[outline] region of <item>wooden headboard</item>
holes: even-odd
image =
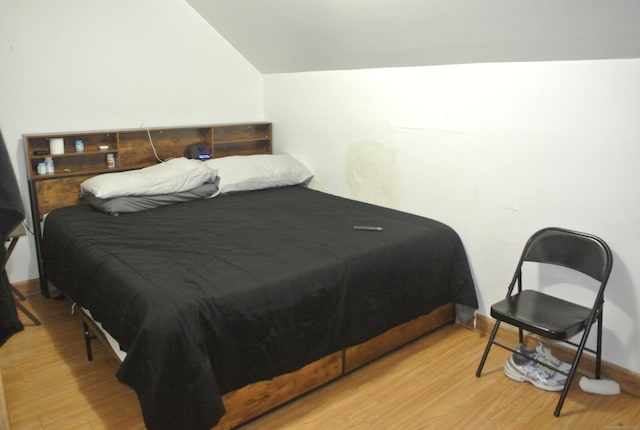
[[[199,144],[216,158],[233,155],[267,154],[272,152],[272,124],[267,122],[241,123],[158,128],[147,128],[55,133],[25,134],[23,138],[33,226],[43,295],[48,298],[48,287],[43,275],[40,254],[41,222],[45,214],[57,208],[87,203],[79,195],[81,183],[87,179],[99,174],[143,168],[158,163],[158,158],[163,160],[171,158],[189,156],[191,145]],[[49,156],[53,162],[54,172],[39,173],[38,167]]]
[[[98,174],[137,169],[159,163],[150,143],[155,147],[158,157],[162,159],[189,156],[189,147],[194,144],[200,144],[211,152],[215,158],[231,155],[241,155],[271,153],[272,149],[271,123],[244,123],[235,124],[139,129],[92,131],[24,135],[23,139],[31,197],[31,208],[41,221],[44,215],[54,209],[83,203],[78,196],[80,183],[89,178]],[[53,159],[55,172],[42,175],[38,173],[38,164],[45,161],[45,156]],[[63,140],[63,154],[50,154],[50,141],[57,138]],[[113,156],[115,167],[108,167],[107,159],[108,153]],[[76,144],[78,140],[82,141],[83,152],[76,152]]]

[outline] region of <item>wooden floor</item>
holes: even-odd
[[[502,375],[502,367],[508,355],[498,347],[492,351],[481,379],[473,376],[487,338],[459,326],[448,326],[393,353],[343,378],[244,426],[241,430],[288,429],[516,429],[640,429],[640,399],[625,394],[611,397],[583,393],[575,383],[565,404],[562,418],[553,418],[553,410],[559,395],[537,389],[528,384],[514,382]],[[93,362],[86,361],[80,320],[70,315],[71,305],[68,301],[47,300],[33,295],[26,304],[44,322],[41,327],[28,326],[0,349],[0,362],[11,429],[144,429],[136,395],[115,379],[116,361],[97,343]]]

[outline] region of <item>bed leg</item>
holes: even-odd
[[[92,340],[92,336],[89,330],[87,323],[83,321],[84,337],[87,356],[87,361],[92,361],[93,359],[91,342]]]

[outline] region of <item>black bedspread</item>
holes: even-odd
[[[119,379],[137,390],[146,424],[151,429],[205,429],[215,424],[224,412],[220,396],[244,385],[298,369],[308,363],[343,348],[361,342],[451,301],[477,308],[476,294],[463,247],[457,233],[442,223],[409,214],[352,201],[298,186],[222,196],[138,213],[116,216],[106,215],[86,206],[63,208],[49,214],[44,225],[43,254],[47,277],[62,291],[91,311],[128,354],[118,372]],[[383,232],[356,231],[354,225],[383,226]]]

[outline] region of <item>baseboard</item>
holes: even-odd
[[[603,360],[601,370],[602,378],[611,379],[619,383],[622,391],[640,398],[640,374]],[[493,327],[495,319],[478,314],[475,319],[475,328],[473,319],[467,323],[460,325],[488,336]],[[16,289],[26,296],[40,294],[40,283],[38,278],[12,283]],[[515,346],[518,342],[518,331],[513,327],[503,323],[497,337],[504,342]],[[583,354],[579,367],[578,372],[589,377],[593,377],[593,370],[595,366],[595,358],[590,354]],[[564,361],[571,361],[573,354],[573,350],[565,344],[559,343],[553,343],[553,354]],[[534,335],[526,335],[526,342],[534,343],[539,341],[548,344],[548,340],[543,340]],[[52,298],[60,293],[50,284],[50,291]]]
[[[25,281],[13,282],[12,284],[17,290],[25,296],[31,296],[41,294],[40,281],[39,279],[30,279]],[[50,295],[53,297],[57,296],[59,293],[57,289],[50,284],[49,285]]]
[[[609,362],[602,360],[601,377],[604,379],[610,379],[619,383],[622,391],[640,398],[640,374]],[[567,344],[552,342],[532,334],[525,335],[525,342],[530,345],[540,341],[552,348],[553,354],[563,361],[571,361],[574,355],[574,351]],[[477,314],[475,321],[475,328],[473,319],[467,323],[462,325],[483,335],[489,335],[495,323],[495,319]],[[515,346],[518,342],[518,332],[516,328],[503,323],[496,337],[506,344]],[[595,358],[592,354],[587,353],[582,356],[578,369],[579,373],[591,378],[594,376]]]

